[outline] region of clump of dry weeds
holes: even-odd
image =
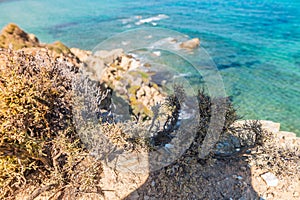
[[[20,50],[16,52],[11,50],[0,49],[0,58],[1,62],[0,71],[0,198],[6,198],[13,197],[15,191],[26,188],[30,185],[35,185],[39,188],[28,198],[32,199],[39,195],[46,190],[52,190],[55,195],[57,189],[61,191],[71,186],[76,188],[78,192],[84,192],[93,183],[89,184],[86,182],[92,182],[93,178],[98,179],[90,174],[96,167],[99,173],[101,167],[97,161],[91,158],[87,161],[86,153],[79,139],[75,133],[76,131],[73,124],[72,107],[73,94],[72,91],[72,80],[77,70],[69,63],[57,60],[51,57],[46,53],[37,52],[34,54],[26,54]],[[80,164],[83,160],[93,167],[87,167],[84,173],[77,169]]]

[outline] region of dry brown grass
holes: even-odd
[[[0,198],[13,198],[15,191],[35,184],[37,188],[29,199],[33,198],[46,190],[52,190],[54,194],[56,190],[62,190],[62,188],[76,188],[78,192],[85,192],[89,186],[94,184],[94,178],[99,177],[90,172],[96,169],[98,174],[101,168],[98,161],[92,158],[87,157],[85,151],[75,133],[76,133],[72,120],[72,101],[73,97],[72,88],[72,80],[76,70],[69,64],[55,60],[46,53],[26,54],[21,51],[16,51],[0,49],[0,56],[1,63],[0,70]],[[89,164],[85,171],[78,171],[80,164],[84,160]]]

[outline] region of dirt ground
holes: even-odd
[[[127,195],[119,193],[118,197],[113,195],[111,191],[104,192],[106,199],[110,199],[123,198],[127,200],[136,199],[208,199],[237,199],[241,200],[254,199],[273,199],[277,200],[288,199],[300,199],[300,154],[299,150],[300,144],[300,138],[296,138],[295,134],[286,132],[279,132],[279,123],[263,122],[263,127],[273,132],[274,136],[272,143],[268,147],[251,149],[246,153],[230,157],[219,158],[213,157],[204,161],[192,156],[183,156],[172,164],[157,171],[153,172],[148,176],[139,174],[137,180],[134,184],[136,189]],[[275,175],[278,180],[278,184],[270,187],[262,177],[266,172],[270,172]],[[128,190],[129,186],[128,181],[123,187]],[[115,183],[111,182],[110,188],[113,188]],[[123,176],[128,180],[131,175]],[[119,184],[118,191],[122,190]],[[146,182],[142,182],[147,177]]]
[[[211,157],[206,160],[200,160],[195,156],[185,154],[173,163],[159,170],[149,173],[139,173],[119,171],[107,166],[103,162],[100,185],[102,193],[92,193],[80,194],[75,196],[66,194],[62,195],[55,195],[45,192],[34,199],[50,199],[95,199],[116,200],[120,199],[131,200],[154,200],[165,199],[169,200],[178,199],[207,199],[211,200],[215,199],[250,200],[256,199],[277,200],[296,200],[300,199],[300,138],[297,138],[294,133],[280,132],[278,124],[268,122],[267,127],[275,133],[271,144],[264,148],[253,148],[242,154],[226,157]],[[268,171],[275,175],[278,180],[277,186],[269,186],[262,176]],[[34,188],[27,188],[27,190],[20,192],[16,199],[27,199]]]
[[[179,170],[174,173],[164,170],[151,174],[143,185],[124,199],[208,199],[237,199],[241,200],[252,199],[299,199],[300,183],[300,177],[299,172],[293,175],[280,177],[278,186],[274,187],[268,187],[261,177],[261,174],[267,171],[254,166],[250,166],[243,158],[229,158],[231,159],[219,160],[203,163],[196,163],[193,165],[183,165],[179,167],[178,165],[173,165],[173,168],[178,167]]]

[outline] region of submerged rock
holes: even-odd
[[[199,47],[200,43],[200,39],[198,38],[193,38],[193,39],[183,42],[180,44],[180,47],[186,49],[194,49]]]

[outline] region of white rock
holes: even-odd
[[[159,51],[153,51],[153,53],[154,55],[159,57],[160,55],[161,57],[161,52]]]
[[[238,180],[242,180],[244,178],[242,176],[234,175],[232,177]]]
[[[89,56],[93,55],[92,54],[92,52],[90,51],[83,50],[76,48],[70,48],[70,51],[82,61],[85,62],[88,60]]]
[[[131,62],[129,68],[130,69],[132,70],[133,69],[139,68],[141,65],[140,61],[139,61],[135,59],[131,59]]]
[[[152,180],[151,185],[153,187],[156,185],[154,180],[153,182]]]
[[[267,172],[267,173],[261,175],[262,178],[266,183],[269,187],[275,187],[277,186],[279,181],[277,177],[272,173],[271,172]]]
[[[165,144],[165,147],[171,149],[169,148],[173,148],[173,145],[171,144]]]
[[[148,86],[144,86],[143,88],[144,90],[146,95],[151,95],[151,88]]]
[[[126,56],[122,56],[121,62],[120,65],[121,67],[127,70],[128,69],[130,65],[131,59]]]

